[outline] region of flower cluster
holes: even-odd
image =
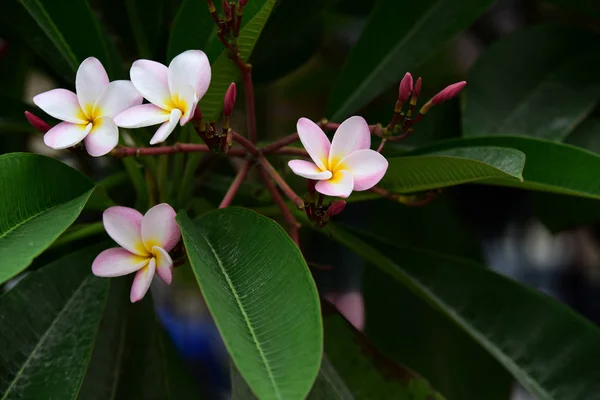
[[[197,50],[188,50],[175,57],[168,66],[149,60],[138,60],[133,63],[130,72],[131,81],[119,80],[110,82],[107,73],[98,59],[91,57],[84,60],[77,71],[75,84],[76,93],[63,89],[56,89],[34,96],[33,102],[48,114],[62,121],[47,132],[44,137],[45,144],[54,149],[62,149],[71,147],[83,141],[89,154],[95,157],[105,155],[117,146],[119,137],[118,128],[136,128],[162,124],[149,143],[156,144],[165,141],[179,122],[182,126],[188,122],[193,115],[198,102],[207,91],[211,78],[210,64],[204,52]],[[144,97],[150,103],[142,104]]]

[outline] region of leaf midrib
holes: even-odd
[[[276,397],[280,399],[282,398],[271,368],[260,343],[253,328],[247,313],[241,301],[241,299],[230,278],[220,258],[212,245],[206,236],[201,232],[199,232],[202,237],[210,249],[217,262],[222,273],[226,280],[229,287],[244,318],[244,320],[250,332],[256,347],[263,362],[274,389]],[[194,247],[198,248],[195,244]]]
[[[80,290],[84,287],[87,282],[89,278],[85,278],[78,286],[69,299],[65,304],[58,314],[54,319],[49,327],[44,333],[35,346],[29,355],[27,359],[17,373],[15,377],[11,382],[4,395],[1,400],[5,400],[12,389],[23,373],[23,372],[33,358],[33,357],[47,338],[48,334],[53,330],[56,324],[61,318],[65,310],[69,309],[71,303],[77,296]]]

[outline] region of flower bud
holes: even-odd
[[[441,91],[437,94],[430,100],[433,105],[437,105],[450,99],[458,95],[463,88],[466,84],[466,81],[461,81],[448,86]]]
[[[412,96],[415,101],[419,96],[421,92],[422,84],[422,79],[423,78],[419,77],[414,85],[413,96]]]
[[[327,213],[326,211],[328,217],[332,217],[337,215],[341,213],[344,209],[347,203],[343,200],[337,200],[333,202],[332,202],[327,209]]]
[[[36,129],[41,132],[44,133],[48,132],[51,128],[52,127],[40,118],[32,113],[28,111],[25,111],[25,116],[30,124]]]
[[[413,80],[412,75],[408,72],[407,72],[401,81],[399,87],[399,93],[398,100],[401,104],[402,103],[406,102],[409,98],[413,89]]]
[[[224,100],[223,114],[226,118],[227,117],[231,116],[236,100],[237,91],[236,90],[236,84],[232,82],[226,93]]]
[[[249,0],[239,0],[239,5],[243,7],[247,5],[248,1]]]

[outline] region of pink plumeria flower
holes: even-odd
[[[48,114],[55,118],[63,121],[52,128],[44,136],[44,141],[46,145],[54,149],[64,149],[75,145],[84,140],[86,151],[94,157],[105,155],[117,146],[119,135],[118,128],[113,119],[118,114],[128,108],[142,104],[143,98],[129,81],[121,80],[110,82],[107,73],[99,60],[93,57],[89,57],[82,62],[77,71],[75,85],[77,94],[65,89],[55,89],[39,94],[33,98],[34,103]]]
[[[120,247],[107,249],[100,253],[93,262],[92,271],[96,276],[105,277],[116,277],[136,272],[130,295],[131,302],[136,302],[142,299],[148,290],[156,272],[167,284],[171,284],[172,276],[173,262],[168,252],[174,248],[181,236],[180,230],[175,220],[176,213],[170,205],[163,203],[153,207],[144,215],[132,208],[117,206],[108,208],[103,214],[103,221],[105,229],[109,235]]]
[[[301,160],[292,160],[288,164],[294,173],[300,176],[317,181],[315,189],[325,195],[346,198],[354,191],[362,191],[370,189],[382,179],[388,167],[388,161],[379,153],[370,149],[371,139],[370,130],[367,123],[362,117],[354,116],[343,122],[337,130],[331,143],[323,131],[317,124],[306,118],[298,119],[297,130],[301,141],[314,163]]]
[[[188,50],[175,57],[167,67],[160,63],[148,60],[138,60],[133,63],[130,72],[131,81],[137,89],[151,104],[145,104],[129,109],[117,116],[115,120],[118,126],[126,128],[136,128],[154,125],[162,124],[150,141],[152,145],[165,141],[175,128],[178,122],[183,126],[193,115],[198,102],[206,92],[209,86],[211,78],[210,64],[205,53],[199,50]]]

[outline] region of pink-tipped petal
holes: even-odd
[[[351,173],[345,170],[341,170],[336,172],[330,180],[322,181],[318,181],[315,186],[316,190],[320,193],[325,195],[346,198],[350,195],[352,191],[354,186],[353,177]]]
[[[382,179],[386,172],[388,167],[388,161],[379,153],[370,149],[364,149],[356,151],[341,161],[339,168],[349,171],[353,176],[355,191],[362,191],[367,190],[373,187]]]
[[[172,280],[173,261],[167,251],[160,247],[156,246],[152,248],[152,252],[156,260],[156,271],[159,276],[165,283],[170,284]]]
[[[109,84],[109,78],[104,68],[99,60],[94,57],[89,57],[81,63],[77,71],[75,83],[78,101],[81,107],[81,108],[88,118],[92,118],[92,111],[95,104],[104,88]]]
[[[55,149],[63,149],[71,147],[81,142],[88,134],[92,128],[92,123],[84,124],[75,124],[67,122],[62,122],[50,129],[44,136],[44,143],[49,147]]]
[[[130,294],[130,301],[133,303],[141,300],[145,295],[150,287],[155,272],[156,266],[156,260],[152,257],[149,262],[146,266],[142,268],[136,273],[132,286]]]
[[[140,93],[151,103],[164,109],[168,109],[167,104],[169,104],[171,98],[168,81],[168,68],[164,65],[154,61],[141,59],[134,62],[130,70],[130,74],[131,82]]]
[[[143,98],[130,81],[124,80],[110,82],[103,90],[95,104],[93,114],[96,116],[107,116],[113,118],[129,108],[143,104]]]
[[[174,130],[182,115],[181,111],[178,109],[173,109],[170,114],[169,121],[163,123],[159,128],[151,139],[150,144],[152,145],[164,142],[173,131]]]
[[[118,143],[119,133],[118,128],[111,117],[106,116],[104,117],[96,118],[94,121],[93,127],[89,134],[85,137],[84,141],[87,152],[93,157],[97,157],[105,155],[115,148]]]
[[[65,89],[55,89],[37,95],[33,98],[33,102],[46,113],[53,117],[63,121],[80,124],[87,124],[88,122],[82,111],[75,93]]]
[[[292,160],[288,162],[288,165],[295,174],[308,179],[317,180],[327,180],[332,177],[332,173],[327,170],[323,171],[315,164],[307,161],[301,160]]]
[[[92,271],[94,275],[101,277],[114,277],[126,275],[137,271],[147,265],[150,259],[149,257],[143,257],[132,253],[122,248],[118,247],[105,250],[96,257],[92,265]]]
[[[339,126],[333,138],[328,162],[331,170],[337,170],[337,164],[343,159],[352,153],[357,150],[370,148],[371,140],[370,130],[366,121],[361,117],[355,116],[347,119]]]
[[[206,92],[210,84],[211,78],[211,69],[209,61],[205,53],[199,50],[187,50],[174,58],[169,65],[168,70],[168,81],[170,92],[174,95],[182,90],[187,86],[191,86],[197,94],[198,99],[202,98]]]
[[[172,207],[166,203],[162,203],[151,208],[144,216],[141,225],[141,231],[144,244],[149,252],[153,247],[158,246],[168,252],[175,246],[181,237],[181,233],[175,219],[176,213]]]
[[[182,114],[179,120],[181,126],[185,125],[193,115],[197,107],[198,101],[199,99],[195,91],[191,86],[187,86],[182,89],[177,95],[180,103],[184,106],[182,112]]]
[[[141,231],[143,215],[136,210],[128,207],[114,206],[105,210],[103,214],[103,223],[106,231],[113,240],[128,251],[141,256],[149,256],[150,254],[144,246],[142,239]]]
[[[139,128],[159,124],[169,120],[170,112],[152,104],[144,104],[132,107],[122,112],[113,119],[117,126],[125,128]]]
[[[300,118],[297,123],[297,129],[299,137],[303,145],[314,162],[321,170],[328,170],[328,159],[331,145],[328,138],[320,127],[312,121],[306,118]]]

